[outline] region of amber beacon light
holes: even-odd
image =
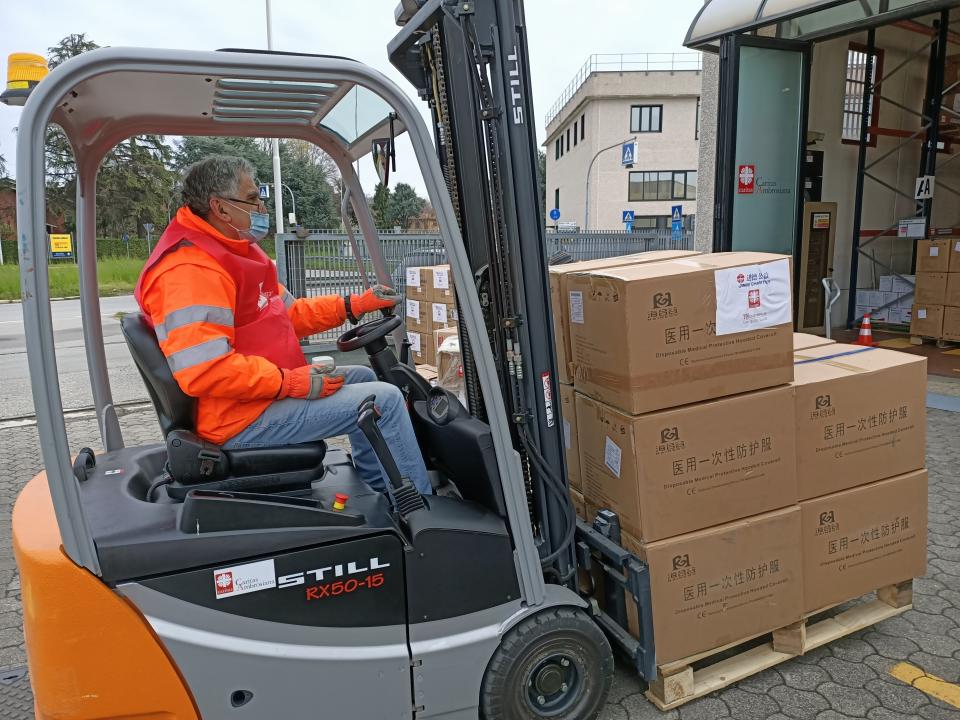
[[[0,102],[13,106],[19,106],[24,104],[28,95],[32,90],[49,72],[46,60],[43,56],[30,53],[13,53],[8,56],[6,89],[0,95]]]

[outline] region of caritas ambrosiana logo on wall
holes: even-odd
[[[738,184],[738,194],[754,194],[756,175],[756,167],[752,164],[743,164],[738,166],[738,174],[737,178]]]

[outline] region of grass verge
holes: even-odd
[[[101,296],[119,295],[132,293],[145,261],[141,259],[113,258],[98,260],[98,281]],[[79,295],[79,278],[77,265],[70,263],[59,263],[49,265],[50,296],[54,298],[75,296]],[[20,268],[16,265],[2,265],[0,269],[0,300],[20,300]]]

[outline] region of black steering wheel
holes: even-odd
[[[342,352],[347,352],[366,347],[384,338],[402,324],[402,318],[387,311],[383,311],[383,317],[354,327],[343,333],[337,341],[337,349]]]

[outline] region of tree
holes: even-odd
[[[172,178],[169,166],[173,158],[172,150],[162,136],[135,136],[120,143],[103,158],[98,178],[97,231],[102,234],[143,233],[142,224],[146,222],[160,223],[167,214]],[[63,214],[68,228],[75,228],[76,163],[67,137],[58,127],[52,127],[47,130],[45,141],[46,177],[48,205],[52,211]],[[52,69],[71,58],[100,46],[81,33],[67,35],[56,45],[48,48],[48,64]]]
[[[385,229],[393,226],[393,220],[391,212],[391,193],[388,187],[378,182],[370,207],[373,216],[375,224],[378,228]]]
[[[7,175],[6,161],[3,155],[0,155],[0,178],[5,178]]]
[[[272,161],[270,153],[264,150],[255,139],[247,137],[209,137],[187,136],[178,142],[173,164],[176,171],[181,172],[188,166],[211,155],[226,155],[243,157],[254,165],[257,180],[267,182],[272,176]]]
[[[544,150],[538,148],[538,182],[540,194],[541,206],[542,208],[546,208],[546,154]]]
[[[426,204],[425,200],[419,197],[413,187],[405,183],[398,183],[389,201],[390,223],[387,227],[398,226],[405,229],[412,218],[419,214]]]

